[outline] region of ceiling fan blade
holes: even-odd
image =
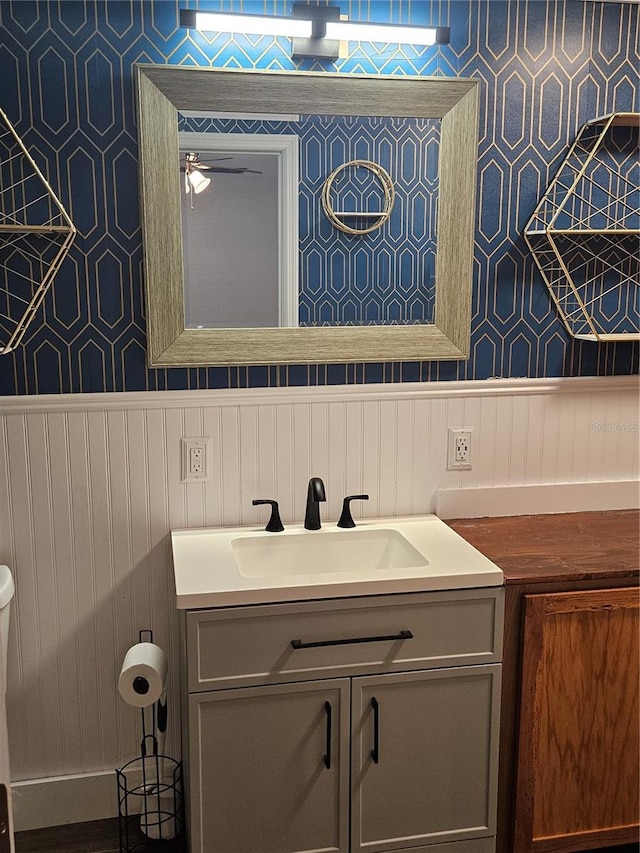
[[[215,167],[207,167],[207,170],[217,173],[230,174],[242,174],[250,172],[256,174],[263,174],[262,172],[255,170],[249,169],[246,167]]]
[[[201,171],[210,171],[215,173],[232,174],[242,174],[246,173],[263,174],[262,171],[250,169],[246,167],[217,167],[191,163],[190,168],[191,170],[195,169]],[[184,173],[186,170],[186,166],[181,166],[180,171]]]

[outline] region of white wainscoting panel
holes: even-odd
[[[168,651],[171,663],[169,752],[178,758],[179,742],[177,654],[178,630],[172,600],[173,587],[168,533],[173,528],[263,523],[268,511],[251,506],[252,498],[278,498],[284,523],[302,519],[309,476],[322,476],[328,491],[323,516],[337,519],[344,494],[367,492],[371,500],[354,508],[362,516],[423,514],[435,511],[437,490],[480,489],[532,486],[638,481],[638,392],[637,377],[555,380],[513,380],[292,389],[0,398],[0,561],[13,569],[17,588],[10,635],[8,709],[13,779],[21,780],[19,828],[39,825],[29,806],[27,781],[55,777],[55,790],[64,790],[59,778],[69,776],[75,791],[79,773],[104,785],[104,775],[139,752],[138,712],[122,703],[115,686],[123,655],[142,629],[153,628],[154,640]],[[180,439],[184,436],[210,436],[212,477],[205,483],[181,483]],[[446,470],[448,427],[473,427],[473,470],[461,472]],[[67,814],[61,796],[57,822],[77,819],[77,808]],[[485,500],[478,500],[477,515],[487,514]],[[599,489],[603,509],[607,508],[607,489]],[[513,491],[525,496],[520,512],[527,512],[525,488]],[[86,819],[94,817],[88,804]]]

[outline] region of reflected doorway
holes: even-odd
[[[180,132],[181,194],[185,328],[263,328],[298,325],[298,138],[294,136],[249,137],[239,134]],[[189,178],[194,172],[197,180],[191,184]]]

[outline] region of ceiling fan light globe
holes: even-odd
[[[211,179],[202,174],[200,171],[195,170],[188,173],[188,180],[191,186],[191,189],[194,193],[199,194],[207,188],[211,182]]]

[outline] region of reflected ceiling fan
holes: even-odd
[[[211,179],[203,173],[207,172],[229,174],[242,174],[247,173],[262,174],[262,172],[245,167],[218,166],[210,164],[226,160],[232,160],[233,156],[216,158],[212,160],[200,160],[200,153],[190,152],[185,154],[185,162],[181,169],[185,176],[185,192],[198,194],[209,186]]]

